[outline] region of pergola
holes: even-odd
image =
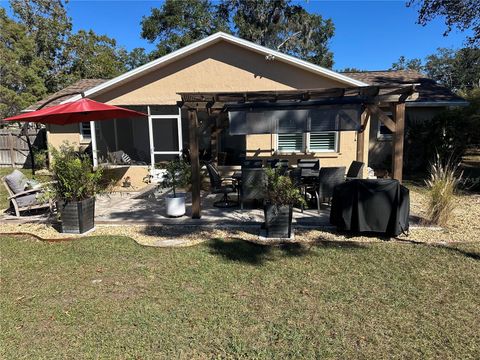
[[[400,86],[372,86],[347,88],[310,89],[298,90],[237,92],[198,92],[179,93],[182,99],[178,106],[188,109],[190,154],[192,171],[192,218],[201,218],[201,198],[200,194],[201,184],[199,152],[199,133],[198,112],[206,112],[210,114],[229,111],[266,113],[281,110],[308,112],[309,109],[340,109],[344,107],[355,106],[360,110],[356,119],[356,126],[342,129],[342,125],[328,125],[335,127],[328,130],[352,130],[357,131],[357,146],[356,157],[358,161],[364,161],[364,149],[365,139],[364,132],[371,116],[375,116],[392,132],[393,138],[392,165],[393,178],[402,181],[403,152],[404,140],[405,112],[405,101],[415,99],[418,94],[415,90],[415,84]],[[391,108],[392,118],[387,115],[381,108]],[[229,125],[233,125],[231,116]]]

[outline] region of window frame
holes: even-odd
[[[302,144],[302,150],[291,151],[285,150],[279,150],[279,136],[280,134],[276,133],[275,146],[275,152],[281,154],[290,154],[313,153],[338,153],[339,145],[339,131],[325,131],[321,132],[314,132],[314,134],[321,133],[335,133],[334,144],[334,150],[312,150],[310,147],[310,138],[311,132],[303,133]]]
[[[306,148],[307,152],[320,153],[338,153],[339,133],[339,131],[323,131],[321,132],[315,132],[312,134],[329,133],[333,133],[334,135],[334,146],[332,150],[315,150],[311,149],[311,147],[310,138],[312,133],[311,132],[307,133],[307,143],[308,147]]]
[[[393,138],[393,133],[387,134],[382,134],[381,132],[381,128],[383,125],[386,129],[386,127],[378,118],[377,122],[378,122],[377,126],[376,139],[379,141],[391,141]],[[393,120],[393,116],[392,112],[388,111],[384,111],[385,114]]]
[[[82,142],[87,142],[92,141],[92,129],[91,122],[81,122],[79,123],[80,137]],[[87,126],[87,123],[91,133],[86,136],[84,128],[84,126]]]

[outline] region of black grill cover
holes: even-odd
[[[409,210],[410,206],[409,197],[409,190],[403,186],[396,180],[381,179],[377,180],[364,180],[358,179],[348,181],[336,186],[333,193],[330,221],[332,225],[336,225],[339,230],[345,230],[355,232],[362,232],[381,233],[393,237],[407,231],[409,227]]]

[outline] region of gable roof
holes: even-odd
[[[148,63],[100,84],[86,91],[84,95],[90,96],[96,93],[103,91],[139,77],[177,60],[214,44],[221,41],[225,41],[261,54],[272,57],[278,61],[284,62],[319,75],[338,81],[350,86],[367,86],[362,81],[351,78],[344,74],[339,73],[280,52],[268,48],[223,32],[216,33]],[[62,101],[62,103],[77,100],[81,96],[76,96]]]
[[[416,89],[418,92],[418,98],[412,101],[407,101],[411,104],[414,103],[420,106],[425,104],[442,106],[442,104],[449,105],[455,105],[457,102],[459,106],[469,104],[463,98],[455,94],[448,88],[437,83],[432,79],[428,78],[424,75],[414,70],[385,70],[383,71],[344,72],[348,76],[369,84],[370,85],[394,85],[417,84]]]
[[[409,106],[434,106],[467,105],[468,102],[453,93],[447,88],[438,84],[433,80],[426,77],[416,71],[408,70],[394,71],[386,70],[382,71],[348,72],[348,75],[370,85],[397,85],[410,84],[414,83],[419,84],[416,88],[419,94],[417,99],[413,101],[407,101]],[[96,87],[109,81],[108,79],[83,79],[41,100],[22,111],[33,111],[53,97],[77,91],[86,93]],[[51,102],[46,107],[57,105],[64,102],[65,98],[61,98]]]
[[[98,85],[108,81],[108,79],[82,79],[66,87],[31,105],[22,111],[24,112],[35,111],[43,104],[55,97],[71,93],[78,92],[85,92],[85,91],[93,88]],[[64,101],[68,97],[63,97],[53,101],[46,106],[47,108],[53,106],[58,105]]]

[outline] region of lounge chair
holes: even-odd
[[[16,216],[19,217],[21,212],[30,210],[51,208],[52,205],[51,201],[46,201],[39,196],[44,193],[43,184],[37,184],[28,190],[29,181],[25,176],[25,175],[18,170],[14,170],[12,173],[2,178],[3,183],[8,192],[9,196],[8,198],[12,205]]]

